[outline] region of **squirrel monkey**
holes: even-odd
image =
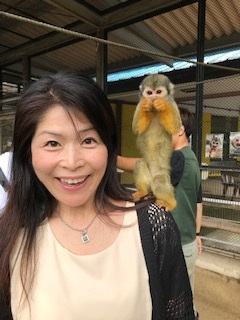
[[[172,153],[172,135],[179,133],[182,122],[178,108],[173,96],[174,86],[166,76],[158,74],[154,74],[144,78],[139,87],[141,97],[134,114],[132,125],[133,132],[138,135],[137,140],[137,145],[142,155],[142,159],[137,161],[134,174],[137,191],[133,195],[134,200],[137,201],[141,198],[152,192],[156,198],[156,202],[160,205],[166,207],[167,210],[172,210],[176,205],[176,201],[174,195],[174,189],[171,183],[170,176],[170,161]]]

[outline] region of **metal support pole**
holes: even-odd
[[[106,95],[107,93],[107,46],[106,44],[102,44],[98,42],[96,45],[97,47],[97,56],[96,75],[96,80],[97,82],[105,93]],[[104,31],[106,30],[101,30],[99,29],[97,33],[97,37],[107,40],[107,32]]]
[[[196,101],[195,124],[195,130],[193,140],[193,149],[196,154],[199,164],[201,164],[202,152],[202,129],[203,107],[203,89],[204,71],[204,67],[198,64],[196,68]],[[204,58],[205,28],[206,4],[206,0],[198,0],[198,30],[197,53],[197,62],[204,62]]]
[[[0,155],[2,152],[3,147],[2,126],[2,119],[0,119]],[[2,99],[3,95],[3,91],[2,76],[2,69],[0,69],[0,99]],[[0,104],[0,111],[2,111],[2,104]]]
[[[23,83],[23,87],[27,86],[29,83],[31,79],[31,59],[27,56],[22,59],[22,71],[23,75],[22,79]]]
[[[4,98],[3,97],[3,84],[2,81],[3,83],[2,69],[0,69],[0,99]],[[2,111],[2,103],[1,101],[0,107],[0,111]]]

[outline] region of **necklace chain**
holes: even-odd
[[[95,220],[97,216],[97,214],[96,214],[86,227],[82,229],[76,228],[68,224],[61,216],[61,215],[58,216],[63,223],[69,228],[74,231],[81,232],[82,234],[82,235],[81,239],[84,244],[90,241],[90,240],[87,230],[88,232],[88,230]]]

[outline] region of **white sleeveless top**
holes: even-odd
[[[39,254],[33,289],[30,296],[31,315],[27,303],[22,304],[21,309],[19,306],[22,290],[19,274],[20,263],[18,259],[11,277],[11,305],[14,320],[139,320],[150,320],[152,315],[152,305],[150,293],[148,274],[140,240],[136,211],[125,213],[124,226],[134,222],[133,226],[122,228],[113,244],[100,253],[88,255],[76,255],[61,246],[54,236],[48,223],[43,224],[38,231]]]

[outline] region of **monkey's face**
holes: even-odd
[[[218,149],[220,142],[218,138],[217,137],[213,137],[213,138],[210,143],[211,148],[215,150]]]
[[[240,135],[238,135],[234,136],[234,137],[231,141],[232,145],[235,149],[240,150]]]
[[[146,86],[142,94],[143,96],[144,97],[153,101],[154,100],[160,98],[164,98],[168,95],[168,91],[167,91],[166,87],[162,86],[157,86],[159,87],[155,88],[154,89],[148,86]]]

